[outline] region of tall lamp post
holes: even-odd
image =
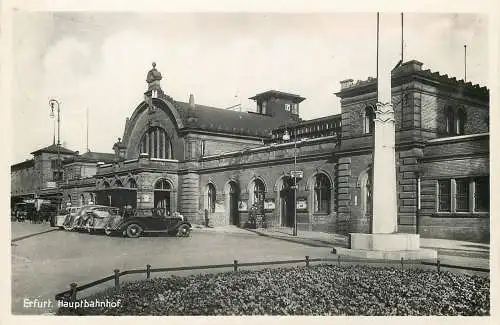
[[[59,182],[61,177],[60,164],[60,102],[55,99],[50,99],[49,101],[49,105],[51,109],[50,117],[54,117],[55,112],[54,112],[56,108],[57,110],[57,124],[58,128],[57,135],[57,173],[56,184],[59,195]]]
[[[297,147],[297,130],[295,130],[294,135],[294,158],[293,179],[293,194],[294,192],[293,198],[294,210],[293,208],[294,213],[293,224],[293,236],[297,236],[297,201],[296,197],[297,191],[297,153],[296,151]],[[283,140],[288,142],[291,138],[289,133],[286,129],[283,135]]]

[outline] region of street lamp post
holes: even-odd
[[[293,208],[294,213],[293,224],[293,236],[297,236],[297,201],[296,197],[297,193],[297,155],[296,148],[297,150],[297,130],[295,130],[294,135],[294,158],[293,179],[293,194],[294,192],[293,198],[294,210]],[[287,130],[286,129],[283,135],[283,140],[285,141],[289,141],[291,137]]]
[[[58,128],[57,135],[57,173],[56,184],[59,195],[59,182],[61,177],[60,164],[60,102],[55,99],[51,99],[50,98],[49,103],[51,110],[51,117],[54,117],[54,114],[55,106],[57,106],[57,124]]]

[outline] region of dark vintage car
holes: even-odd
[[[191,224],[187,221],[179,214],[170,215],[160,212],[156,209],[152,209],[148,210],[134,210],[121,216],[117,215],[112,218],[110,218],[104,228],[106,235],[120,234],[132,238],[136,238],[145,233],[166,233],[170,235],[176,235],[180,237],[188,237],[192,228]]]

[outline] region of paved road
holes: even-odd
[[[44,300],[53,299],[56,293],[66,290],[71,282],[82,284],[87,283],[112,274],[114,269],[129,269],[144,268],[149,263],[154,267],[166,267],[232,263],[236,258],[241,262],[251,262],[271,260],[304,258],[304,256],[319,257],[331,256],[329,247],[313,247],[259,236],[251,234],[211,233],[194,233],[188,238],[181,238],[161,236],[145,237],[134,239],[60,231],[54,231],[12,242],[12,313],[17,314],[32,314],[50,312],[47,308],[36,309],[23,307],[24,298]],[[24,226],[16,226],[11,237],[15,236]],[[143,275],[126,278],[130,280],[145,278]],[[93,290],[113,285],[109,283]]]

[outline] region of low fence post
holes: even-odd
[[[401,257],[401,270],[403,273],[404,270],[403,257]]]
[[[151,271],[151,266],[152,265],[148,264],[147,263],[146,270],[147,279],[150,279]]]
[[[238,260],[234,260],[234,264],[233,266],[235,273],[238,269]]]
[[[120,272],[119,269],[115,269],[114,272],[115,291],[115,292],[119,292],[120,290],[119,273]]]
[[[437,271],[439,275],[440,272],[440,261],[438,258],[437,263]]]
[[[305,259],[306,267],[309,267],[309,256],[305,256]]]
[[[77,286],[77,284],[75,283],[71,283],[70,286],[71,296],[71,300],[72,302],[76,302],[76,296],[77,290],[76,292]]]

